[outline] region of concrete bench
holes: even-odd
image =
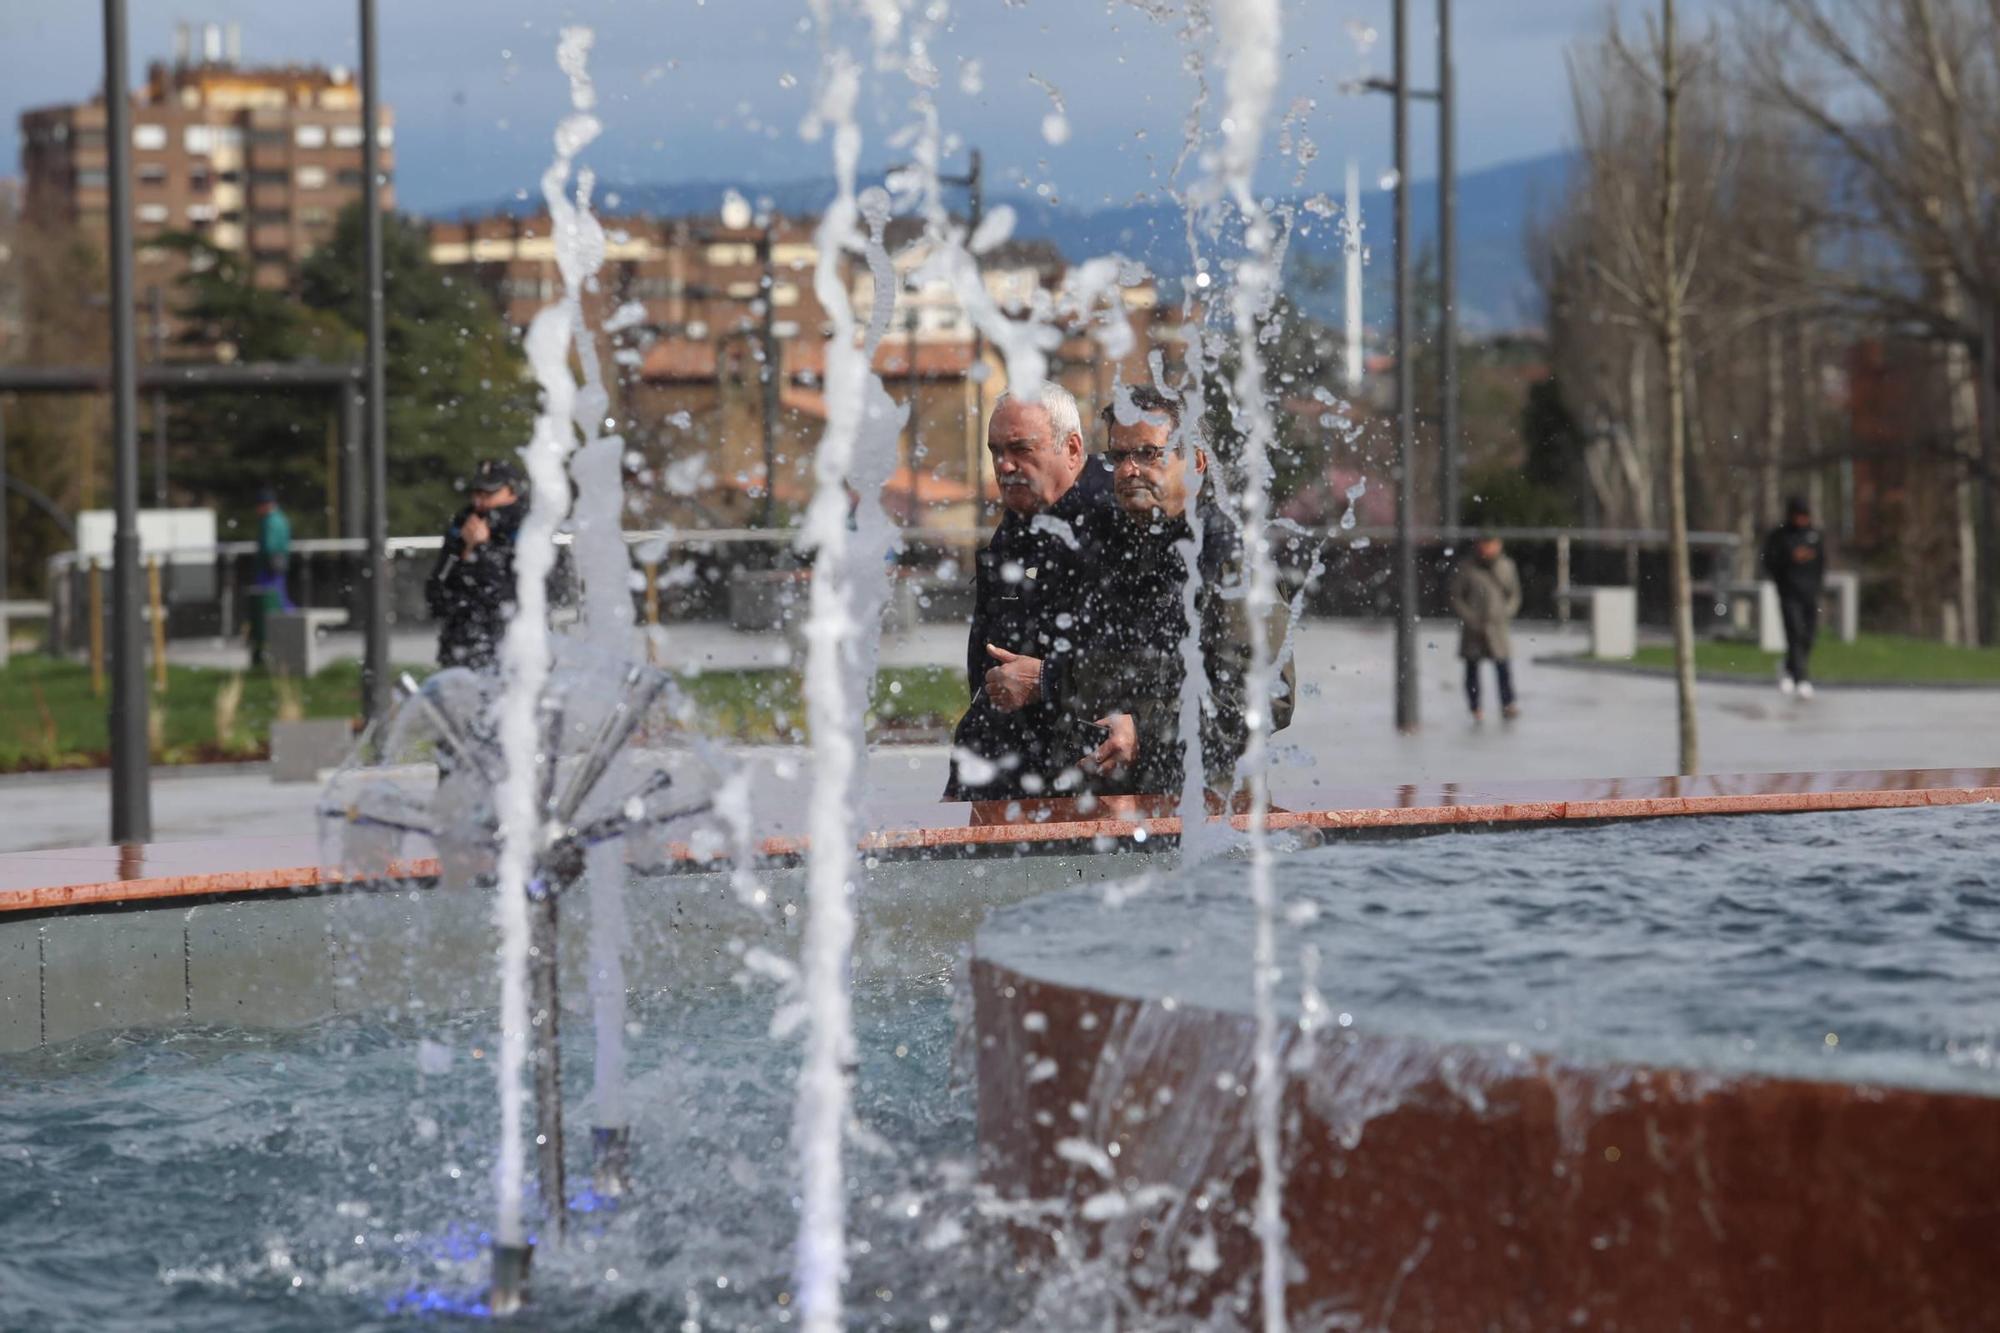
[[[1566,589],[1558,594],[1566,603],[1581,603],[1588,608],[1590,628],[1589,657],[1600,660],[1629,660],[1636,654],[1638,613],[1636,590],[1628,587],[1606,586],[1579,586]]]
[[[349,621],[348,612],[335,608],[299,608],[295,610],[272,612],[267,621],[267,654],[272,669],[303,680],[317,673],[320,663],[318,650],[320,637],[326,630],[343,626]]]
[[[1781,609],[1775,585],[1767,579],[1696,586],[1695,592],[1728,604],[1732,620],[1739,601],[1753,606],[1758,645],[1762,652],[1783,653],[1786,647]],[[1821,600],[1833,599],[1834,613],[1830,629],[1843,643],[1853,643],[1858,635],[1859,575],[1851,571],[1836,571],[1825,574]]]

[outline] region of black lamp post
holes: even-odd
[[[138,528],[139,466],[136,426],[137,383],[132,236],[130,110],[127,85],[127,29],[125,0],[103,0],[107,155],[115,524],[113,550],[113,624],[109,729],[112,755],[111,838],[115,843],[142,843],[151,839],[148,707],[141,618],[142,571]]]

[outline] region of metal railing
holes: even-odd
[[[1483,532],[1504,540],[1522,575],[1526,616],[1567,621],[1577,587],[1611,585],[1639,589],[1642,620],[1665,622],[1667,533],[1659,530],[1526,528],[1474,529],[1423,527],[1412,534],[1419,558],[1418,604],[1422,615],[1447,615],[1449,573],[1466,541]],[[624,532],[639,576],[632,595],[641,621],[729,620],[745,628],[776,627],[777,612],[744,608],[760,595],[748,585],[781,583],[810,564],[793,529],[658,529]],[[1393,528],[1310,527],[1278,523],[1271,532],[1281,569],[1295,592],[1317,562],[1322,568],[1304,602],[1314,615],[1373,616],[1393,614]],[[237,634],[257,548],[250,540],[146,551],[142,560],[159,570],[166,633],[175,638]],[[364,623],[366,541],[358,538],[312,538],[293,542],[286,590],[299,607],[344,609],[352,626]],[[91,580],[108,576],[108,561],[65,551],[46,561],[51,648],[79,652],[90,643]],[[899,568],[929,590],[970,583],[972,553],[988,533],[964,528],[905,529]],[[429,624],[422,587],[444,538],[427,534],[388,539],[391,624]],[[1741,543],[1734,533],[1700,532],[1689,535],[1697,586],[1715,587],[1731,578]],[[948,596],[922,600],[925,619],[951,619],[968,601]],[[564,579],[561,597],[574,594],[574,579]],[[570,546],[571,535],[560,534],[558,547]]]

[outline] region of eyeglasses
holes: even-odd
[[[1174,455],[1174,450],[1157,446],[1146,446],[1128,449],[1107,450],[1107,455],[1114,470],[1129,461],[1141,468],[1149,469],[1157,466],[1166,459]]]

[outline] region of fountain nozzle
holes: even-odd
[[[495,1243],[492,1252],[492,1283],[488,1302],[491,1313],[497,1316],[508,1316],[519,1312],[527,1301],[529,1272],[533,1250],[532,1243],[513,1244]]]
[[[598,1196],[609,1199],[623,1198],[630,1191],[630,1164],[631,1130],[629,1126],[597,1126],[592,1128],[593,1170],[592,1190]]]

